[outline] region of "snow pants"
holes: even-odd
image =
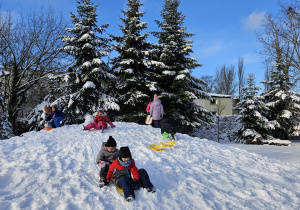
[[[116,182],[117,185],[122,188],[124,193],[125,199],[130,195],[132,195],[135,199],[134,189],[134,185],[137,184],[138,184],[139,188],[140,186],[144,188],[153,188],[153,186],[151,182],[148,174],[146,170],[144,169],[139,169],[139,181],[137,182],[135,182],[130,178],[124,175],[119,177]]]
[[[65,118],[61,116],[59,116],[55,118],[53,122],[49,124],[49,127],[54,128],[55,127],[56,128],[61,127],[61,126],[60,122],[64,120]]]
[[[106,176],[109,169],[109,165],[107,164],[106,163],[105,167],[101,168],[100,171],[100,179],[103,178],[105,179],[103,180],[106,180]]]
[[[93,128],[99,130],[101,126],[104,130],[105,129],[107,128],[107,123],[102,121],[99,121],[98,124],[94,123],[90,123],[85,127],[89,130]]]
[[[153,120],[154,127],[156,128],[160,128],[160,120]]]

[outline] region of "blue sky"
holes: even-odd
[[[261,29],[260,24],[262,19],[267,11],[277,15],[279,8],[277,0],[216,0],[212,1],[202,0],[182,0],[179,9],[186,17],[184,26],[187,27],[187,32],[196,33],[191,38],[194,42],[192,57],[196,58],[203,66],[193,70],[193,75],[199,77],[203,75],[214,75],[216,70],[223,65],[229,66],[234,65],[236,70],[238,57],[243,57],[244,61],[245,77],[249,73],[254,73],[256,77],[256,82],[258,86],[263,87],[260,83],[264,78],[265,65],[263,63],[263,57],[257,53],[262,48],[261,44],[257,42],[256,32]],[[66,18],[70,18],[70,11],[76,14],[76,0],[0,0],[1,10],[5,11],[9,10],[16,15],[22,10],[24,14],[30,9],[50,6],[57,12],[61,12]],[[109,23],[110,27],[107,30],[108,33],[117,34],[121,34],[118,26],[121,22],[118,16],[122,16],[121,9],[126,10],[126,0],[91,0],[95,4],[99,4],[98,11],[98,19],[99,25]],[[145,5],[140,9],[146,13],[142,21],[148,22],[148,30],[143,32],[158,30],[157,26],[154,20],[161,20],[160,14],[164,0],[140,0]],[[290,2],[293,0],[282,0],[285,2]]]

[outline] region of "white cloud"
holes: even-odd
[[[215,56],[222,52],[223,52],[231,48],[232,44],[232,42],[226,42],[223,40],[206,40],[204,43],[202,40],[201,44],[202,46],[198,48],[197,46],[194,46],[194,52],[202,57],[206,57]]]
[[[244,64],[252,64],[261,63],[262,61],[261,57],[256,53],[252,52],[254,53],[251,53],[245,54],[241,56],[243,58],[244,62]],[[236,64],[238,61],[238,59],[236,59]]]
[[[257,30],[261,25],[261,23],[265,16],[266,12],[264,11],[262,12],[258,12],[260,13],[255,12],[251,13],[248,17],[243,19],[242,21],[244,25],[245,28],[253,30]]]

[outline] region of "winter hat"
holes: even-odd
[[[47,114],[50,113],[51,113],[51,108],[46,106],[45,105],[44,110]]]
[[[104,111],[100,109],[100,110],[97,111],[100,112],[103,114],[104,114]]]
[[[104,108],[102,104],[100,107],[100,110],[104,110]]]
[[[115,139],[111,136],[110,135],[105,145],[107,147],[116,147],[117,144],[116,143]]]
[[[125,147],[121,147],[119,151],[119,159],[121,160],[123,158],[127,158],[128,157],[132,158],[130,150],[127,146]]]

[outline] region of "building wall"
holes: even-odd
[[[203,107],[209,111],[216,115],[218,115],[218,107],[220,107],[221,115],[231,115],[233,114],[232,109],[232,98],[227,96],[228,95],[221,96],[223,95],[214,95],[212,94],[211,96],[213,100],[201,99],[197,99],[193,101],[198,105]]]

